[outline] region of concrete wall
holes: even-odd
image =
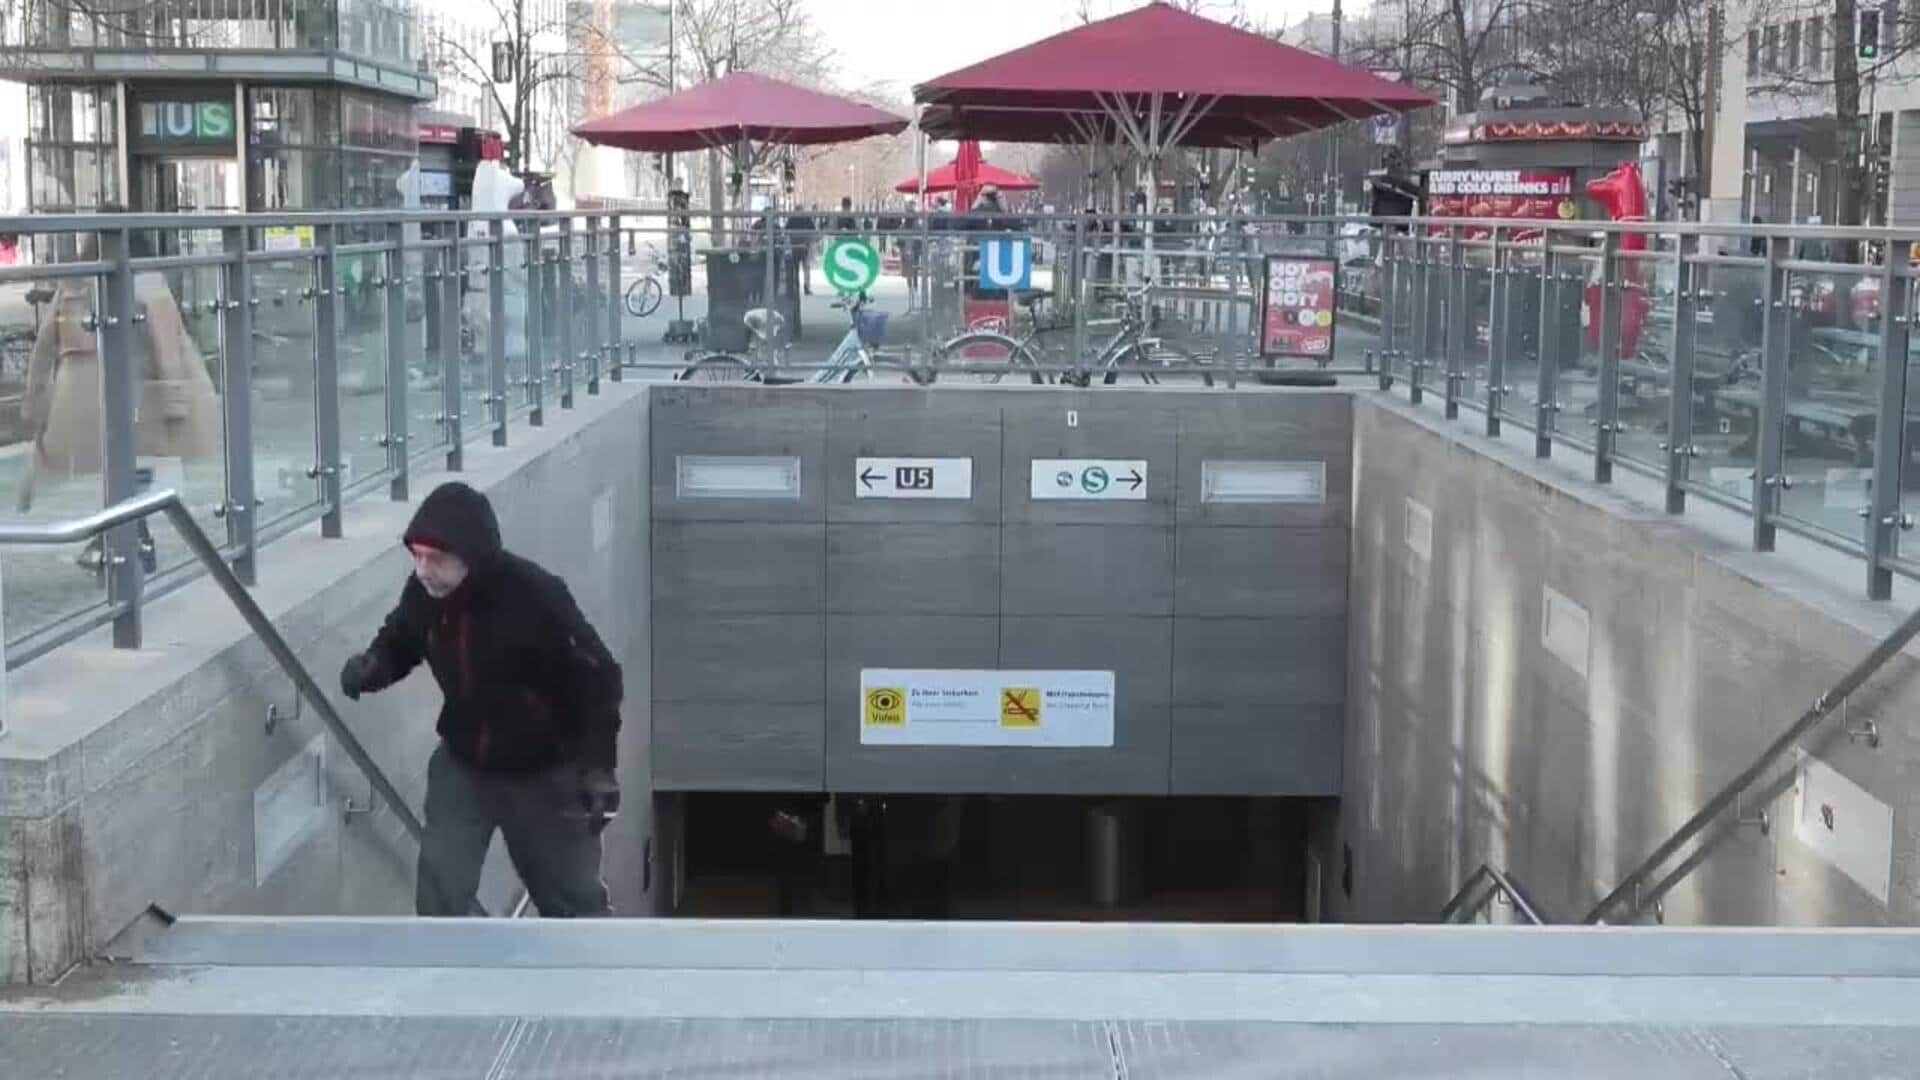
[[[1482,860],[1508,869],[1556,919],[1577,919],[1889,631],[1903,612],[1821,584],[1788,553],[1759,554],[1720,544],[1692,524],[1588,483],[1394,400],[1369,396],[1357,401],[1348,749],[1338,832],[1321,853],[1329,918],[1363,921],[1428,921]],[[1735,829],[1665,903],[1670,924],[1902,924],[1920,921],[1920,790],[1911,780],[1920,752],[1913,725],[1920,663],[1901,655],[1850,704],[1850,721],[1878,720],[1881,747],[1829,737],[1809,743],[1818,791],[1802,805],[1793,783],[1764,806],[1774,827]],[[1350,854],[1351,894],[1341,886]],[[1839,808],[1829,825],[1820,807]]]
[[[655,786],[665,790],[839,790],[1013,793],[1329,795],[1337,791],[1343,710],[1350,408],[1346,394],[1267,393],[1238,396],[1121,390],[1063,391],[671,387],[656,391],[653,408]],[[870,667],[1112,670],[1117,673],[1116,745],[1109,749],[863,747],[859,741],[859,670]],[[1327,498],[1315,506],[1203,504],[1199,491],[1204,459],[1324,460]],[[680,455],[797,456],[803,473],[797,501],[677,499],[674,464]],[[972,457],[974,496],[966,502],[856,500],[855,459],[860,456]],[[1057,457],[1146,459],[1148,499],[1138,502],[1036,502],[1030,498],[1029,461]]]
[[[151,606],[146,649],[117,653],[97,634],[11,674],[9,729],[0,739],[0,982],[48,979],[102,948],[153,903],[175,912],[410,913],[414,848],[390,812],[347,816],[345,803],[368,804],[369,784],[330,739],[223,597],[204,581]],[[628,810],[607,832],[606,874],[619,910],[650,911],[642,862],[650,834],[648,556],[645,488],[648,414],[644,388],[613,386],[572,413],[552,409],[543,431],[514,426],[512,449],[470,448],[465,479],[492,496],[509,546],[562,574],[627,671],[621,773]],[[374,495],[349,505],[346,540],[320,540],[315,526],[271,544],[261,554],[259,600],[324,687],[334,687],[343,658],[364,645],[399,594],[408,566],[397,540],[413,508]],[[421,804],[439,694],[423,669],[398,688],[342,707],[348,722],[416,808]],[[497,843],[482,896],[498,912],[519,892]],[[416,499],[445,476],[416,475]],[[284,717],[270,733],[264,721],[270,704]],[[310,748],[324,758],[323,772],[303,756]],[[161,544],[175,542],[165,527],[155,526]]]

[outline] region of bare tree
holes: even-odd
[[[823,86],[829,82],[832,53],[819,36],[801,0],[679,0],[675,9],[675,70],[670,73],[664,54],[656,50],[641,57],[622,51],[623,71],[617,80],[624,85],[640,84],[665,92],[716,79],[733,72],[753,71],[803,85]],[[705,154],[708,206],[713,209],[724,207],[730,172],[737,173],[743,186],[759,160],[743,159],[738,148],[712,149]],[[724,242],[724,224],[716,218],[711,226],[715,244]]]
[[[585,57],[580,45],[584,36],[600,32],[586,23],[577,7],[560,0],[473,0],[478,17],[464,24],[441,22],[430,24],[427,36],[430,60],[439,78],[459,80],[482,87],[502,119],[505,165],[510,171],[524,171],[535,156],[534,131],[566,130],[570,116],[542,116],[542,106],[564,101],[567,92],[584,75]],[[495,71],[495,50],[503,52],[504,70]]]
[[[1903,63],[1920,45],[1920,16],[1907,5],[1888,3],[1877,14],[1878,40],[1872,54],[1863,57],[1859,35],[1863,16],[1872,10],[1864,0],[1760,0],[1751,8],[1745,28],[1750,93],[1816,101],[1831,108],[1833,117],[1833,158],[1837,173],[1833,224],[1856,225],[1865,223],[1874,200],[1869,197],[1869,180],[1878,168],[1879,132],[1868,130],[1868,118],[1876,112],[1874,98],[1879,86],[1903,83],[1912,78],[1911,64]]]

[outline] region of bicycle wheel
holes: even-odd
[[[697,359],[677,376],[677,381],[688,382],[726,382],[759,381],[760,374],[748,361],[734,355],[722,353],[710,353]]]
[[[626,309],[632,317],[641,318],[648,317],[658,309],[663,300],[663,291],[657,278],[650,276],[633,282],[627,289],[624,300]]]
[[[927,373],[926,382],[931,383],[942,374],[956,379],[990,385],[999,383],[1008,376],[1007,367],[1032,369],[1030,376],[1033,385],[1044,385],[1046,380],[1038,369],[1040,365],[1037,357],[1027,345],[1005,335],[988,331],[976,331],[953,338],[940,347],[934,369]],[[969,367],[996,369],[969,371]]]
[[[1105,385],[1114,385],[1122,371],[1113,368],[1129,369],[1126,374],[1137,376],[1147,385],[1191,385],[1196,381],[1207,387],[1213,386],[1213,377],[1196,355],[1183,346],[1164,341],[1154,341],[1150,350],[1147,343],[1136,343],[1119,354],[1113,367],[1108,370],[1103,380]]]

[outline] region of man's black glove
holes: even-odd
[[[363,693],[367,692],[379,673],[380,665],[378,658],[370,653],[360,653],[349,658],[342,669],[340,680],[341,690],[344,696],[351,700],[357,701]]]
[[[616,817],[620,807],[620,791],[617,781],[610,770],[595,767],[586,769],[582,774],[582,805],[590,824],[590,829],[596,836]]]

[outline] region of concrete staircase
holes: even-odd
[[[1909,1077],[1920,1074],[1920,933],[1877,931],[1071,924],[459,920],[197,917],[183,919],[141,943],[129,960],[86,967],[55,987],[0,993],[0,1041],[9,1075],[81,1077],[928,1077],[1607,1077],[1666,1078]]]

